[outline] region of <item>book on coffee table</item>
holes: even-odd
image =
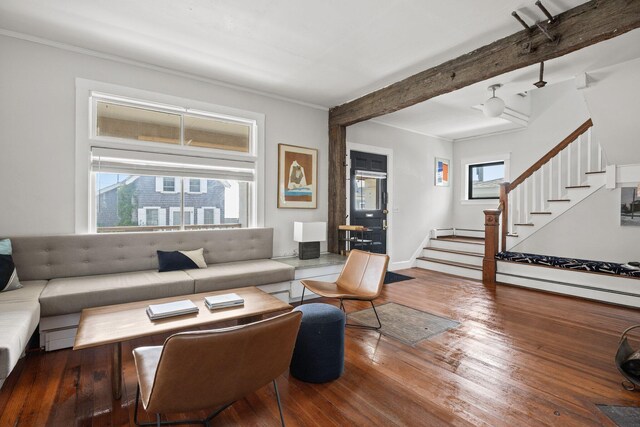
[[[211,310],[231,307],[240,306],[244,305],[244,299],[235,293],[231,293],[227,294],[213,296],[209,296],[205,297],[205,305]]]
[[[198,307],[190,300],[182,300],[161,304],[152,304],[147,307],[147,314],[151,320],[155,320],[187,314],[196,313],[199,311]]]

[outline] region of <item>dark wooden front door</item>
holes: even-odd
[[[352,247],[379,253],[386,253],[387,203],[387,156],[354,151],[350,151],[351,166],[350,173],[350,225],[362,225],[371,230],[364,235],[365,240],[371,240],[371,244],[356,245]]]

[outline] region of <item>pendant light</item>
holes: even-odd
[[[484,103],[483,108],[483,112],[485,116],[490,117],[497,117],[501,115],[504,111],[505,107],[505,102],[500,98],[495,95],[496,90],[503,86],[500,84],[496,84],[489,86],[488,90],[493,92],[493,96]]]

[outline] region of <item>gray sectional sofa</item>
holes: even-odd
[[[72,346],[81,310],[87,308],[149,299],[250,286],[257,286],[290,281],[294,278],[294,267],[272,260],[273,228],[253,228],[203,231],[181,231],[161,233],[129,233],[82,235],[13,237],[12,242],[14,260],[23,289],[0,293],[0,386],[16,364],[36,326],[40,323],[40,344],[48,350]],[[204,256],[209,268],[158,273],[157,250],[191,250],[204,247]]]

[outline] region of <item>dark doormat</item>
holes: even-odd
[[[413,277],[408,276],[397,273],[387,271],[385,275],[384,284],[387,284],[397,282],[414,279]]]
[[[376,307],[382,326],[380,330],[382,334],[399,340],[412,346],[425,339],[427,339],[459,325],[457,321],[418,310],[395,303],[388,303]],[[376,324],[376,318],[372,308],[348,314],[348,318],[361,324],[370,325]]]
[[[602,405],[598,404],[597,407],[619,427],[635,427],[640,426],[640,407],[626,406],[618,406]]]

